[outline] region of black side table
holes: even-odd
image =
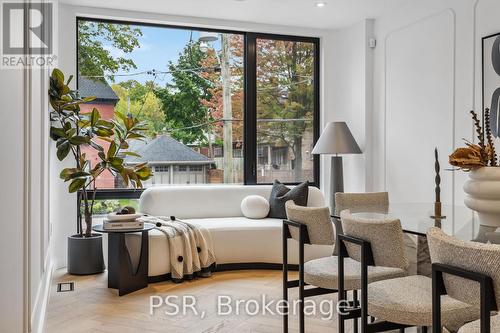
[[[108,233],[108,288],[118,289],[119,297],[138,290],[147,287],[148,283],[148,253],[149,249],[148,234],[150,230],[156,227],[150,223],[145,223],[142,229],[107,230],[103,228],[103,225],[97,225],[92,228],[94,232],[104,233]],[[135,272],[134,270],[131,258],[125,242],[125,234],[130,233],[137,233],[142,232],[141,243],[141,249],[139,263]]]

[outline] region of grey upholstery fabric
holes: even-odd
[[[355,193],[343,193],[339,192],[335,194],[335,209],[336,215],[340,215],[341,211],[348,209],[353,213],[358,212],[371,212],[386,213],[388,212],[389,202],[388,192]]]
[[[399,244],[395,246],[389,243],[394,241],[402,243],[402,238],[393,237],[394,231],[386,226],[395,225],[395,222],[389,223],[376,223],[372,226],[364,221],[359,221],[353,220],[348,222],[347,230],[354,236],[358,236],[358,231],[368,226],[370,233],[378,236],[374,238],[368,237],[370,241],[375,241],[379,242],[377,247],[387,247],[393,252],[389,254],[380,251],[376,253],[379,255],[389,255],[392,260],[386,261],[395,265],[386,268],[384,265],[368,266],[368,278],[370,282],[399,277],[407,275],[407,272],[404,257],[404,251],[397,251],[403,245]],[[288,201],[286,205],[288,214],[290,220],[308,224],[308,230],[311,229],[311,242],[314,243],[327,241],[329,237],[319,234],[327,229],[330,237],[333,233],[332,223],[330,221],[329,212],[328,208],[315,208],[299,207]],[[329,289],[338,289],[338,256],[331,256],[317,259],[306,262],[304,266],[304,278],[306,283],[312,285]],[[345,280],[345,288],[349,290],[361,289],[360,281],[361,269],[360,262],[350,258],[346,258],[344,262]],[[348,211],[344,211],[342,216],[348,218],[351,216]],[[394,258],[395,255],[402,255],[401,263]],[[389,238],[385,239],[383,236],[388,234]],[[385,262],[381,258],[378,262]],[[327,223],[330,227],[326,228]],[[321,224],[316,222],[321,221]]]
[[[462,268],[471,271],[484,274],[492,278],[497,305],[500,305],[500,245],[463,241],[448,235],[438,228],[432,228],[428,230],[427,235],[432,263],[440,263]],[[479,284],[472,281],[445,274],[443,277],[447,293],[452,297],[467,303],[475,305],[479,305]]]
[[[458,333],[479,333],[480,331],[480,322],[481,321],[477,320],[473,322],[471,322],[461,327],[458,331]],[[492,316],[490,319],[490,324],[491,332],[493,333],[500,332],[500,315],[495,315],[497,316]]]
[[[345,235],[356,237],[370,242],[375,264],[377,266],[393,267],[407,270],[409,265],[408,259],[406,258],[402,227],[399,219],[383,219],[379,220],[358,218],[351,214],[349,210],[345,210],[341,212],[341,219],[344,232]],[[347,250],[350,257],[360,262],[360,247],[354,244],[346,243]]]
[[[308,180],[298,185],[291,189],[281,183],[277,180],[275,180],[271,192],[269,200],[270,208],[269,212],[268,217],[275,218],[285,219],[286,217],[285,203],[290,200],[294,201],[296,205],[303,206],[307,206],[309,187]]]
[[[388,192],[379,192],[357,193],[343,193],[339,192],[335,194],[335,215],[340,217],[340,212],[347,209],[353,213],[358,212],[374,212],[385,213],[388,211],[389,203],[389,199]],[[343,234],[342,224],[337,220],[335,220],[335,228],[336,234]],[[335,246],[334,254],[338,254],[338,245]]]
[[[306,283],[319,287],[330,289],[338,289],[338,256],[331,256],[317,259],[306,262],[304,266],[304,279]],[[356,290],[361,288],[360,278],[361,272],[360,267],[361,267],[360,263],[350,258],[346,258],[344,261],[344,286],[346,290]],[[368,280],[371,282],[406,276],[406,271],[402,269],[389,267],[375,266],[368,266]]]
[[[335,242],[335,236],[333,226],[330,215],[330,211],[328,207],[305,207],[296,205],[292,200],[286,202],[285,206],[286,210],[287,218],[292,221],[301,223],[307,226],[308,233],[311,244],[322,245],[333,245]],[[289,229],[292,238],[298,241],[299,239],[299,230],[293,227]]]
[[[416,275],[370,283],[368,287],[368,314],[374,317],[396,323],[419,326],[432,326],[432,280],[424,276]],[[479,318],[479,310],[478,308],[445,295],[441,297],[442,320],[442,324],[449,329],[455,331],[466,322]]]

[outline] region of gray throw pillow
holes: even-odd
[[[287,219],[285,204],[288,200],[293,200],[296,205],[301,206],[307,206],[309,185],[308,180],[298,185],[291,189],[286,186],[277,180],[275,180],[272,189],[269,200],[270,208],[269,212],[268,217],[273,218]]]

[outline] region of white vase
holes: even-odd
[[[500,227],[500,167],[482,167],[469,172],[469,178],[464,185],[464,190],[467,195],[464,201],[465,205],[478,213],[480,224],[484,226],[495,227]]]

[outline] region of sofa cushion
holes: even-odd
[[[227,217],[242,216],[240,205],[243,198],[249,195],[260,195],[266,198],[270,196],[272,185],[212,185],[153,186],[147,189],[142,193],[139,208],[140,212],[154,216],[174,216],[180,219]],[[309,190],[307,206],[313,206],[320,207],[325,205],[324,196],[318,188],[310,186]]]
[[[307,206],[308,198],[309,187],[308,180],[298,185],[291,189],[286,186],[277,180],[275,180],[272,188],[269,200],[270,208],[269,212],[268,217],[273,218],[287,219],[286,213],[285,204],[288,200],[293,200],[294,203],[299,206]]]
[[[244,198],[241,203],[241,209],[243,216],[253,219],[261,219],[267,217],[270,207],[269,203],[266,198],[258,195],[251,195]]]
[[[212,218],[192,219],[188,219],[182,220],[205,228],[212,232],[222,230],[240,230],[244,231],[259,230],[267,230],[273,228],[282,229],[282,220],[273,218],[254,219],[243,217],[229,217],[227,218]]]

